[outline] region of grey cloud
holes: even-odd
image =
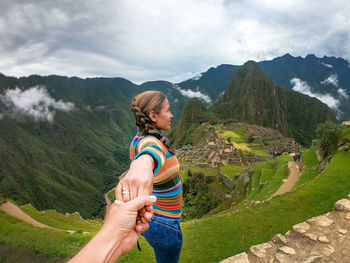
[[[17,88],[13,90],[9,89],[5,91],[3,95],[0,95],[0,99],[6,106],[9,112],[8,115],[11,117],[15,118],[18,116],[27,116],[31,117],[36,121],[47,121],[52,122],[55,114],[55,109],[67,112],[74,109],[74,104],[70,102],[64,102],[61,100],[57,101],[52,98],[48,93],[45,87],[39,86],[35,86],[23,91],[21,89]]]
[[[319,56],[328,55],[350,57],[349,22],[350,5],[347,0],[337,1],[318,1],[317,5],[309,1],[298,0],[275,3],[270,1],[184,0],[173,1],[169,0],[160,1],[154,0],[143,1],[129,0],[107,0],[102,3],[94,0],[58,1],[41,0],[9,1],[1,2],[0,17],[0,72],[9,75],[20,76],[34,74],[44,75],[55,74],[84,77],[91,76],[117,76],[124,77],[139,84],[144,81],[164,79],[178,83],[189,77],[189,72],[198,73],[223,63],[240,65],[250,59],[263,60],[282,55],[288,52],[297,56],[313,53]],[[327,19],[323,18],[326,9]]]

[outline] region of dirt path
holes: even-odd
[[[287,192],[291,191],[295,184],[299,178],[300,174],[300,172],[299,168],[295,162],[288,162],[288,167],[290,170],[290,174],[286,182],[283,183],[280,187],[269,199],[277,195],[280,195]]]
[[[30,224],[43,228],[48,228],[57,230],[61,230],[60,229],[54,228],[44,224],[34,219],[25,213],[19,208],[17,206],[10,202],[7,202],[0,205],[0,209],[4,211],[8,214],[21,220]]]

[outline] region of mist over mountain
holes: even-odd
[[[183,96],[167,82],[144,83],[143,85],[136,85],[127,80],[119,78],[102,78],[84,79],[55,76],[42,77],[37,75],[23,78],[13,78],[0,75],[0,193],[22,204],[31,203],[39,209],[48,209],[53,208],[61,212],[72,212],[79,211],[83,217],[100,216],[104,214],[104,204],[103,194],[117,183],[119,175],[129,167],[129,144],[136,131],[130,103],[133,96],[147,89],[154,89],[163,91],[172,102],[172,109],[176,120],[187,99]]]
[[[290,90],[294,90],[309,96],[317,98],[326,104],[334,110],[339,120],[341,121],[350,119],[350,71],[349,62],[342,58],[328,57],[319,58],[314,55],[309,55],[304,58],[300,57],[294,57],[289,54],[271,60],[258,62],[263,72],[267,74],[273,81],[273,82]],[[239,66],[224,64],[204,72],[196,77],[177,84],[180,88],[187,89],[199,92],[210,97],[213,103],[221,97],[231,81]]]
[[[244,66],[222,65],[186,81],[175,84],[165,81],[152,81],[137,85],[123,78],[91,78],[83,79],[52,75],[46,77],[35,75],[19,78],[8,77],[0,74],[0,193],[12,198],[20,204],[31,203],[38,209],[48,209],[53,208],[61,212],[70,212],[79,211],[84,217],[101,216],[104,212],[103,194],[117,183],[118,177],[129,165],[129,144],[136,131],[130,105],[133,96],[145,90],[160,90],[166,94],[170,102],[175,124],[179,121],[172,133],[174,142],[189,143],[191,139],[191,132],[202,121],[241,121],[274,128],[285,135],[291,136],[303,144],[309,144],[314,135],[315,125],[327,119],[334,119],[334,116],[325,105],[318,100],[301,94],[318,95],[332,105],[341,118],[347,118],[349,104],[349,69],[346,61],[340,58],[326,57],[321,59],[311,56],[294,58],[288,54],[282,57],[259,63],[261,69],[252,61]],[[192,99],[183,112],[188,99],[197,97],[201,99]],[[286,90],[278,85],[301,92]],[[213,106],[209,109],[205,108],[209,105]]]
[[[208,109],[197,99],[192,99],[185,107],[174,133],[174,144],[180,146],[193,141],[192,135],[197,126],[202,122],[208,121],[213,123],[224,122],[241,122],[259,125],[265,127],[270,127],[278,131],[285,136],[294,138],[298,142],[308,147],[315,135],[315,130],[318,124],[328,120],[337,121],[334,113],[328,106],[317,99],[302,94],[292,90],[288,90],[283,87],[277,85],[264,73],[256,62],[248,61],[236,71],[232,80],[222,97]]]

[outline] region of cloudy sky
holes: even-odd
[[[327,55],[350,59],[350,2],[346,0],[321,0],[317,1],[287,0],[250,0],[245,1],[231,0],[112,0],[99,1],[95,0],[56,1],[34,0],[0,0],[0,72],[12,76],[26,76],[32,74],[48,75],[53,74],[84,77],[102,76],[111,77],[124,77],[136,83],[141,83],[148,80],[168,80],[176,83],[189,78],[212,67],[225,63],[239,65],[250,59],[258,61],[271,59],[289,53],[294,56],[303,56],[312,53],[320,57]]]

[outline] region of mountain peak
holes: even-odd
[[[261,69],[258,63],[254,61],[250,60],[248,61],[240,67],[236,73],[237,76],[254,76],[264,74]]]

